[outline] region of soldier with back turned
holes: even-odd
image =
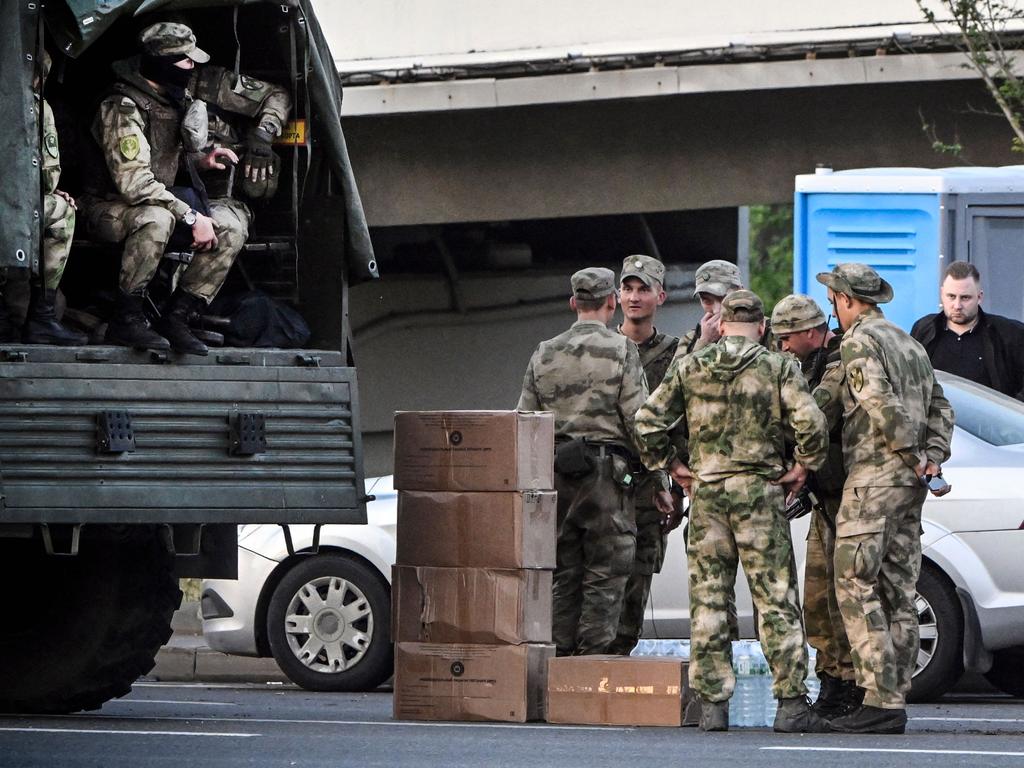
[[[645,465],[652,469],[669,469],[678,482],[689,489],[691,498],[688,546],[691,631],[690,686],[701,701],[700,728],[706,731],[728,730],[729,700],[734,690],[728,610],[739,563],[743,565],[759,615],[761,639],[774,678],[773,693],[780,701],[773,727],[779,732],[823,732],[828,726],[809,706],[805,681],[807,657],[797,598],[789,524],[783,514],[786,495],[798,492],[809,469],[819,468],[827,454],[826,422],[794,361],[759,344],[766,325],[761,299],[750,291],[738,290],[725,297],[721,312],[722,340],[673,363],[665,380],[636,415],[635,429]],[[795,437],[794,463],[787,464],[786,435]],[[685,439],[681,450],[668,433],[674,424]]]
[[[557,493],[557,557],[553,588],[553,638],[559,655],[606,654],[616,634],[626,583],[633,569],[636,529],[633,504],[633,465],[637,460],[632,433],[633,417],[648,395],[636,344],[606,327],[616,313],[615,273],[602,267],[577,271],[571,278],[572,296],[569,304],[579,319],[565,332],[540,344],[530,359],[517,409],[553,412],[555,421],[555,486]]]

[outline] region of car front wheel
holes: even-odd
[[[273,592],[268,608],[268,638],[273,656],[288,678],[305,689],[319,691],[372,691],[392,675],[393,652],[390,640],[390,596],[387,584],[373,568],[339,553],[306,556],[285,574]]]
[[[938,570],[926,563],[922,567],[917,587],[916,606],[918,614],[920,637],[920,645],[914,676],[907,700],[911,702],[934,701],[957,683],[963,672],[963,623],[961,606],[953,588]]]

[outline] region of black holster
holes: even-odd
[[[595,461],[588,448],[585,440],[581,438],[567,441],[557,446],[555,450],[554,461],[554,472],[567,477],[580,477],[591,473],[594,469]]]

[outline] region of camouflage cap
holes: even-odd
[[[209,54],[197,47],[195,33],[187,26],[179,23],[164,22],[151,25],[142,30],[139,37],[144,53],[150,56],[170,56],[179,55],[190,58],[197,63],[207,63],[210,59]]]
[[[737,265],[723,260],[711,260],[701,265],[697,270],[695,276],[695,282],[694,297],[701,293],[707,293],[719,297],[725,297],[729,292],[742,286],[741,276]]]
[[[578,299],[590,300],[603,298],[613,293],[615,289],[615,275],[610,269],[593,267],[581,270],[573,274],[571,278],[571,285],[574,297]]]
[[[772,330],[777,335],[796,333],[818,327],[826,323],[826,317],[817,303],[807,295],[791,294],[780,300],[774,308],[771,317]]]
[[[891,301],[894,295],[892,287],[887,281],[880,277],[874,269],[867,265],[860,263],[842,263],[836,265],[831,272],[817,273],[816,280],[835,291],[872,304],[882,304]]]
[[[722,300],[721,321],[726,322],[755,323],[765,319],[763,302],[754,292],[744,289],[731,292]]]
[[[645,255],[630,255],[624,259],[620,276],[620,283],[631,277],[637,278],[650,288],[656,280],[660,287],[664,285],[665,266],[658,259]]]

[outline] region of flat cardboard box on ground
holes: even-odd
[[[552,572],[545,570],[466,568],[443,568],[395,565],[392,574],[392,633],[395,642],[462,643],[546,643],[551,641],[552,621]]]
[[[556,562],[556,495],[555,491],[471,492],[400,491],[398,495],[397,564],[448,567],[533,568],[554,569]]]
[[[604,655],[553,658],[549,661],[548,672],[547,720],[551,723],[656,726],[680,726],[688,695],[687,663],[673,657],[629,657]]]
[[[554,657],[554,646],[548,644],[488,645],[397,643],[395,653],[395,667],[393,709],[395,719],[426,720],[469,720],[523,722],[543,719],[548,660]]]
[[[394,487],[399,490],[454,491],[503,491],[549,489],[553,487],[554,420],[551,413],[505,411],[411,411],[395,413]]]

